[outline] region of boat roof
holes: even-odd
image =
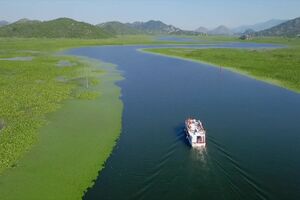
[[[186,127],[190,130],[196,131],[200,131],[204,130],[204,128],[201,121],[193,118],[189,118],[184,122],[186,123]]]

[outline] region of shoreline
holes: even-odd
[[[279,87],[298,94],[300,93],[300,90],[296,88],[293,88],[288,86],[284,83],[280,81],[274,79],[270,79],[263,77],[253,75],[246,71],[237,69],[233,67],[225,66],[221,66],[214,63],[212,63],[200,60],[178,56],[170,55],[162,53],[152,52],[151,49],[146,48],[144,49],[142,48],[137,50],[142,53],[147,53],[155,55],[168,57],[178,59],[184,60],[197,63],[209,65],[209,66],[218,68],[220,67],[229,71],[243,75],[253,79]]]

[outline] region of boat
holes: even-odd
[[[193,118],[189,118],[185,120],[185,129],[188,141],[192,147],[205,147],[206,143],[206,132],[203,126],[201,121]]]

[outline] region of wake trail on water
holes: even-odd
[[[143,186],[135,193],[131,199],[143,199],[146,195],[146,194],[156,182],[155,180],[158,178],[162,171],[164,167],[170,160],[170,159],[174,154],[178,147],[178,145],[181,145],[182,141],[183,140],[185,136],[184,134],[180,134],[175,137],[174,141],[169,144],[171,144],[165,151],[160,158],[153,167],[151,171],[147,176],[141,185]]]
[[[166,173],[165,169],[170,163],[168,162],[173,162],[174,154],[180,153],[178,151],[184,150],[190,151],[189,156],[182,162],[191,162],[183,167],[187,168],[179,172],[181,176],[191,176],[195,186],[196,191],[200,189],[196,185],[202,185],[213,188],[216,187],[223,192],[225,197],[227,195],[230,197],[241,199],[259,199],[263,200],[270,199],[269,194],[262,187],[251,173],[247,171],[217,139],[210,135],[207,138],[207,145],[205,149],[182,148],[182,145],[188,145],[185,140],[186,140],[184,132],[181,134],[177,134],[172,142],[170,141],[169,145],[162,153],[160,158],[154,161],[155,163],[151,165],[151,168],[144,175],[144,179],[140,184],[140,186],[134,194],[133,194],[131,199],[147,199],[149,192],[153,192],[155,184],[162,184],[163,180],[159,180]],[[177,174],[172,177],[168,176],[168,182],[163,184],[170,184],[174,181],[176,185]],[[212,183],[218,183],[216,185]],[[201,189],[205,190],[205,187]],[[226,186],[228,189],[226,192]]]
[[[216,154],[208,156],[212,162],[226,178],[232,190],[236,192],[240,196],[241,196],[245,199],[250,199],[254,197],[244,196],[250,192],[243,191],[246,189],[254,192],[249,193],[251,194],[255,195],[255,199],[262,199],[264,200],[269,199],[268,194],[249,172],[244,168],[240,165],[238,161],[234,159],[232,155],[231,155],[214,137],[210,136],[206,138],[209,142],[209,148],[215,148]]]

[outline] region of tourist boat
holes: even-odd
[[[205,147],[206,143],[206,132],[200,120],[192,119],[194,118],[190,118],[185,120],[185,127],[187,138],[192,147]]]

